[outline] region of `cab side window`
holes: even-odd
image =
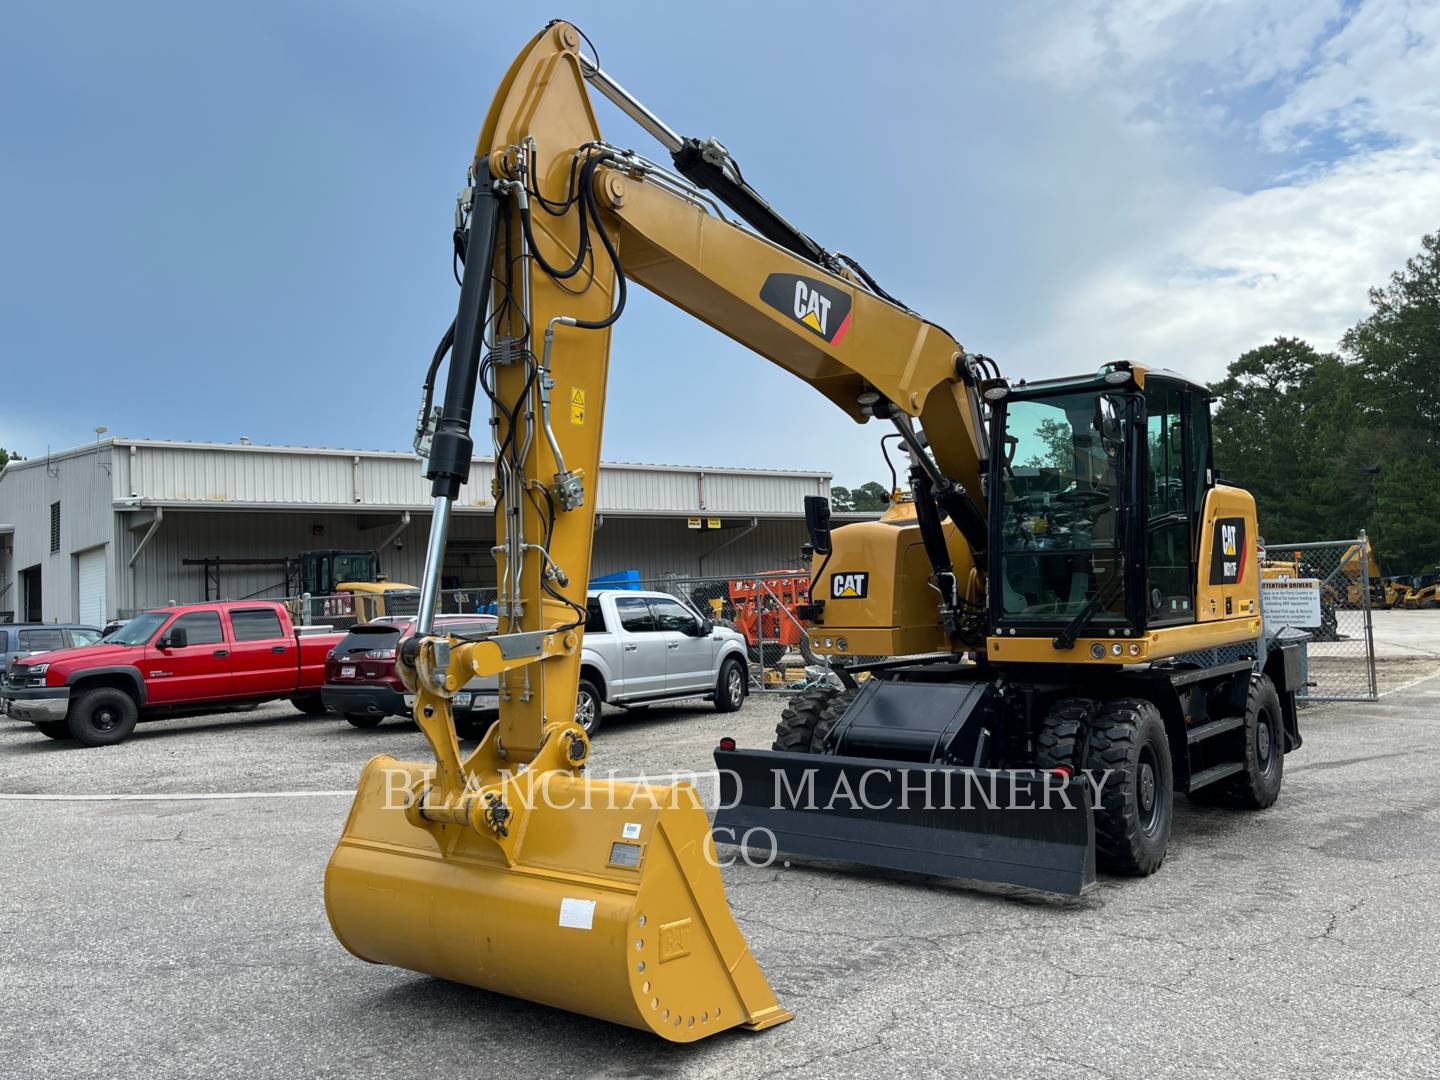
[[[1146,466],[1143,485],[1146,506],[1147,622],[1156,625],[1193,621],[1192,514],[1188,491],[1193,475],[1186,462],[1191,440],[1186,435],[1185,410],[1191,396],[1178,384],[1159,378],[1150,378],[1146,385]]]
[[[648,603],[644,598],[635,597],[633,598],[617,598],[615,602],[621,626],[625,630],[632,633],[645,633],[658,631]]]
[[[188,646],[213,645],[225,643],[218,612],[194,612],[183,616],[174,623],[172,629],[179,628],[186,632]]]
[[[652,598],[649,603],[655,615],[658,628],[663,631],[674,631],[684,633],[692,633],[696,630],[698,621],[695,615],[675,600]]]

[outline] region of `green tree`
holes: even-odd
[[[889,504],[889,492],[881,483],[871,481],[852,489],[841,486],[831,486],[831,503],[834,510],[841,511],[851,511],[866,512],[883,511]]]
[[[10,450],[0,447],[0,471],[3,471],[10,461],[19,461],[24,460],[23,456],[16,451]]]

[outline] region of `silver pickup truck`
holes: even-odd
[[[717,625],[666,593],[623,590],[593,590],[587,595],[588,617],[582,643],[582,664],[576,719],[592,736],[601,724],[601,705],[607,703],[631,709],[666,702],[700,698],[713,701],[718,712],[739,710],[750,688],[745,638],[738,631]]]

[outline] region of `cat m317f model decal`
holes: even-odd
[[[851,297],[847,292],[826,282],[793,274],[777,273],[769,275],[761,289],[760,298],[770,306],[799,323],[830,344],[839,344],[851,325]]]

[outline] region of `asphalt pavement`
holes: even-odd
[[[1440,1040],[1440,676],[1420,668],[1379,702],[1307,706],[1302,715],[1305,746],[1287,759],[1284,793],[1271,811],[1244,813],[1180,805],[1168,860],[1157,875],[1141,880],[1104,878],[1084,899],[1061,900],[826,864],[727,868],[726,887],[739,924],[793,1022],[757,1035],[732,1031],[688,1047],[491,993],[353,959],[332,938],[323,909],[320,884],[360,765],[377,751],[423,760],[424,739],[398,720],[361,732],[334,718],[302,718],[285,704],[242,713],[142,725],[127,744],[91,751],[49,741],[17,722],[0,720],[0,795],[0,812],[0,1077],[539,1077],[963,1076],[968,1077],[1434,1077]],[[709,749],[726,733],[748,746],[766,746],[784,698],[757,695],[738,715],[718,716],[704,703],[607,716],[593,765],[629,775],[709,768]],[[1440,613],[1419,612],[1395,634],[1407,661],[1440,669]],[[565,957],[536,957],[565,979]]]

